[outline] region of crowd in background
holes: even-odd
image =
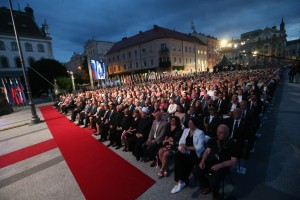
[[[261,124],[261,117],[270,101],[271,102],[282,72],[282,66],[274,66],[261,69],[199,74],[180,76],[165,77],[163,80],[124,85],[73,94],[61,95],[55,106],[62,113],[71,115],[69,120],[84,128],[94,129],[95,135],[100,136],[99,141],[103,142],[109,140],[107,146],[111,146],[133,154],[137,161],[151,162],[150,166],[160,166],[157,176],[160,178],[169,176],[170,163],[174,161],[174,175],[176,184],[170,193],[176,193],[183,189],[188,183],[188,179],[194,167],[197,166],[199,171],[199,179],[203,194],[212,192],[213,198],[218,199],[220,182],[232,166],[236,165],[239,159],[249,159],[256,138],[256,134]]]

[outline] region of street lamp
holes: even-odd
[[[32,94],[29,83],[26,69],[25,68],[23,56],[21,47],[15,24],[13,13],[13,10],[11,0],[9,0],[10,8],[10,12],[12,21],[15,34],[16,40],[17,45],[20,57],[20,60],[23,73],[24,78],[27,91],[29,103],[27,104],[30,106],[31,110],[32,117],[31,120],[31,124],[36,124],[40,122],[40,118],[37,115],[36,111],[35,106],[32,101]]]
[[[74,80],[73,71],[69,71],[68,73],[69,73],[71,77],[72,86],[72,90],[74,93],[75,89],[75,84]]]

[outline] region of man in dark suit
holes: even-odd
[[[227,101],[223,99],[223,94],[221,93],[218,94],[218,100],[217,98],[214,102],[214,104],[217,108],[217,114],[222,115],[228,114],[227,110],[228,104],[227,106]]]
[[[233,95],[230,102],[228,103],[227,112],[228,113],[234,112],[232,111],[235,110],[235,109],[240,107],[238,100],[238,99],[237,95]]]
[[[78,113],[80,113],[83,109],[84,107],[81,97],[77,97],[75,101],[76,102],[75,104],[75,108],[72,110],[71,117],[70,121],[74,122]]]
[[[203,130],[205,134],[206,135],[213,139],[216,138],[217,135],[216,134],[217,127],[223,122],[222,118],[218,115],[217,114],[217,107],[213,105],[211,105],[208,110],[210,114],[209,115],[204,117],[203,124]]]
[[[111,109],[111,112],[108,119],[108,128],[109,136],[110,143],[107,145],[108,147],[111,146],[115,147],[118,144],[114,143],[115,141],[117,128],[123,116],[122,107],[123,106],[120,105],[116,106],[116,109]],[[113,106],[114,106],[114,104],[110,104]]]
[[[129,110],[130,114],[132,115],[134,110],[135,110],[136,105],[134,103],[132,98],[131,97],[128,101],[128,105],[126,106]]]
[[[115,104],[110,102],[109,105],[109,113],[107,113],[107,114],[103,120],[103,123],[99,126],[101,126],[101,134],[100,132],[101,136],[100,141],[106,141],[109,133],[107,132],[109,131],[112,120],[113,119],[114,119],[116,115]]]
[[[190,108],[187,114],[185,114],[185,120],[183,124],[185,128],[189,128],[189,124],[188,126],[189,121],[191,118],[195,118],[198,123],[198,127],[196,127],[202,130],[202,126],[200,125],[202,125],[201,121],[203,121],[203,117],[202,119],[201,115],[195,113],[195,109],[194,107],[190,107]]]
[[[238,143],[240,147],[243,147],[245,137],[249,134],[249,123],[244,120],[242,120],[242,111],[240,108],[236,108],[232,113],[232,115],[231,117],[226,119],[225,122],[225,123],[229,128],[229,138],[232,139]]]
[[[128,108],[126,108],[123,112],[125,113],[123,114],[120,113],[122,112],[119,107],[118,109],[119,106],[117,106],[117,110],[119,110],[118,112],[120,117],[117,120],[117,126],[116,128],[111,130],[110,135],[110,140],[113,144],[114,147],[114,143],[117,146],[116,149],[120,149],[122,147],[121,140],[121,136],[124,130],[128,130],[130,128],[132,120],[132,116],[131,116]]]
[[[262,106],[263,106],[261,101],[258,97],[257,99],[257,95],[253,92],[251,95],[251,96],[248,102],[248,108],[246,109],[254,111],[257,115],[261,114],[262,110]]]

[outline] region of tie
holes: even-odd
[[[113,110],[112,110],[109,116],[109,122],[113,113]]]
[[[242,114],[241,119],[244,120],[245,115],[245,111],[243,110],[242,109]]]
[[[235,122],[231,136],[231,138],[233,138],[237,129],[238,129],[238,120],[235,120]]]
[[[156,126],[156,129],[154,134],[154,138],[158,137],[157,136],[157,133],[160,122],[158,122]]]

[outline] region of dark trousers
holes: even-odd
[[[74,121],[75,121],[77,114],[81,112],[82,111],[77,110],[73,110],[71,114],[71,120]]]
[[[133,151],[132,152],[133,154],[136,158],[138,161],[141,157],[145,156],[143,154],[142,146],[143,144],[146,140],[147,139],[143,137],[141,138],[136,138],[135,136],[131,138],[134,140],[131,140],[131,144],[133,149],[132,149]]]
[[[228,174],[230,169],[228,168],[223,168],[217,171],[210,171],[210,168],[206,167],[206,168],[202,170],[201,168],[199,171],[199,176],[200,186],[204,188],[208,188],[209,187],[212,191],[213,197],[216,198],[219,196],[220,183],[223,178]]]
[[[109,139],[111,143],[115,143],[117,146],[121,146],[121,137],[122,131],[117,130],[113,129],[110,130],[110,135]]]
[[[177,153],[175,157],[175,163],[174,170],[175,180],[177,183],[180,179],[181,180],[185,182],[188,183],[188,180],[194,166],[199,163],[199,159],[196,154],[195,151],[190,151],[190,154],[184,154],[180,152]]]
[[[161,147],[161,143],[152,143],[151,145],[147,146],[146,143],[146,142],[142,144],[143,154],[145,158],[148,158],[149,156],[150,160],[155,160],[159,149]]]

